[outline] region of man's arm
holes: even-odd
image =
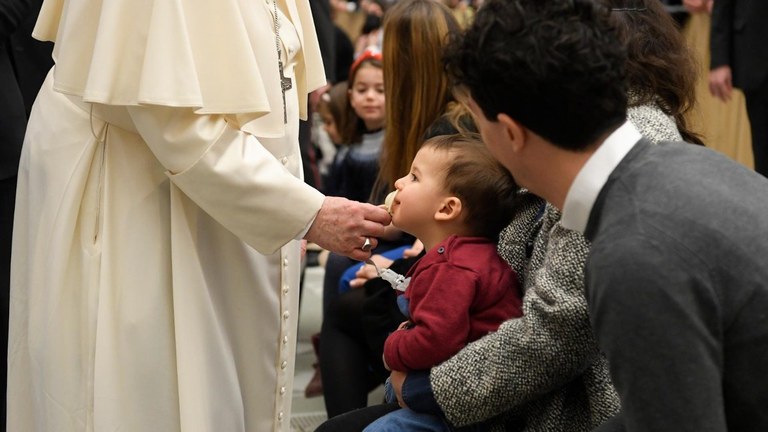
[[[718,67],[731,64],[731,56],[733,32],[733,20],[734,0],[716,0],[712,6],[711,21],[710,48],[711,53],[710,64],[710,69],[714,69]]]
[[[709,88],[712,95],[724,101],[729,101],[733,89],[731,64],[733,32],[733,18],[734,0],[718,0],[713,3],[711,18],[710,53],[711,54],[710,63]]]
[[[375,246],[377,237],[384,233],[384,225],[390,222],[388,212],[374,205],[360,203],[336,197],[326,197],[292,174],[253,136],[231,127],[222,115],[197,115],[192,109],[154,106],[139,106],[127,108],[137,129],[159,162],[167,169],[170,180],[212,217],[244,241],[263,254],[272,253],[299,235],[312,222],[305,238],[323,247],[359,260],[367,259],[371,253],[362,251],[361,247],[365,237],[370,237]]]

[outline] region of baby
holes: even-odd
[[[496,241],[501,230],[508,224],[516,210],[518,188],[508,171],[491,156],[476,135],[445,135],[432,138],[425,142],[415,157],[409,174],[395,182],[396,194],[389,195],[387,205],[394,225],[422,241],[427,252],[413,267],[399,287],[406,290],[400,297],[401,310],[410,318],[386,339],[384,350],[384,364],[390,370],[408,371],[429,369],[451,357],[469,343],[496,329],[504,321],[521,315],[521,292],[516,274],[496,252]],[[389,430],[408,430],[409,425],[419,424],[420,430],[449,430],[443,419],[407,410],[398,410],[379,419],[366,428],[366,432]],[[394,398],[388,388],[388,401],[393,402]]]

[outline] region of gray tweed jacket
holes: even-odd
[[[563,228],[557,223],[561,214],[548,204],[538,230],[536,215],[544,201],[530,195],[525,210],[502,234],[498,252],[520,273],[525,291],[522,317],[506,321],[497,331],[469,345],[454,357],[431,370],[430,379],[436,399],[451,423],[460,426],[486,421],[484,429],[495,431],[589,431],[619,411],[619,400],[610,381],[606,360],[600,355],[591,330],[584,293],[584,264],[588,251],[588,244],[581,234]],[[525,253],[532,247],[533,253],[528,260]]]
[[[542,218],[536,216],[545,202],[529,194],[523,210],[500,235],[499,252],[519,274],[524,288],[523,316],[505,322],[498,330],[469,345],[454,357],[431,370],[430,379],[436,400],[452,424],[459,427],[475,424],[476,429],[493,431],[572,432],[590,431],[619,411],[620,402],[611,382],[606,360],[599,350],[591,330],[584,291],[584,265],[589,249],[588,243],[581,234],[564,228],[559,224],[560,212],[547,203]],[[681,139],[674,122],[655,105],[641,105],[629,109],[628,118],[652,142]]]

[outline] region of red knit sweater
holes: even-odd
[[[394,332],[387,338],[384,348],[384,359],[392,370],[406,371],[428,369],[450,358],[467,344],[497,329],[502,322],[522,315],[521,304],[522,294],[516,274],[512,269],[497,253],[495,244],[485,238],[452,236],[433,248],[415,264],[409,273],[411,280],[405,295],[409,300],[412,327]]]

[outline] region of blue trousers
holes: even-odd
[[[366,427],[362,432],[449,432],[450,430],[447,424],[442,418],[430,414],[418,413],[409,409],[399,409],[383,415]],[[389,403],[396,403],[396,398],[394,391],[388,378],[385,383],[385,400]]]
[[[427,414],[418,413],[409,409],[398,409],[379,418],[365,428],[362,432],[447,432],[450,430],[444,420],[439,417]]]

